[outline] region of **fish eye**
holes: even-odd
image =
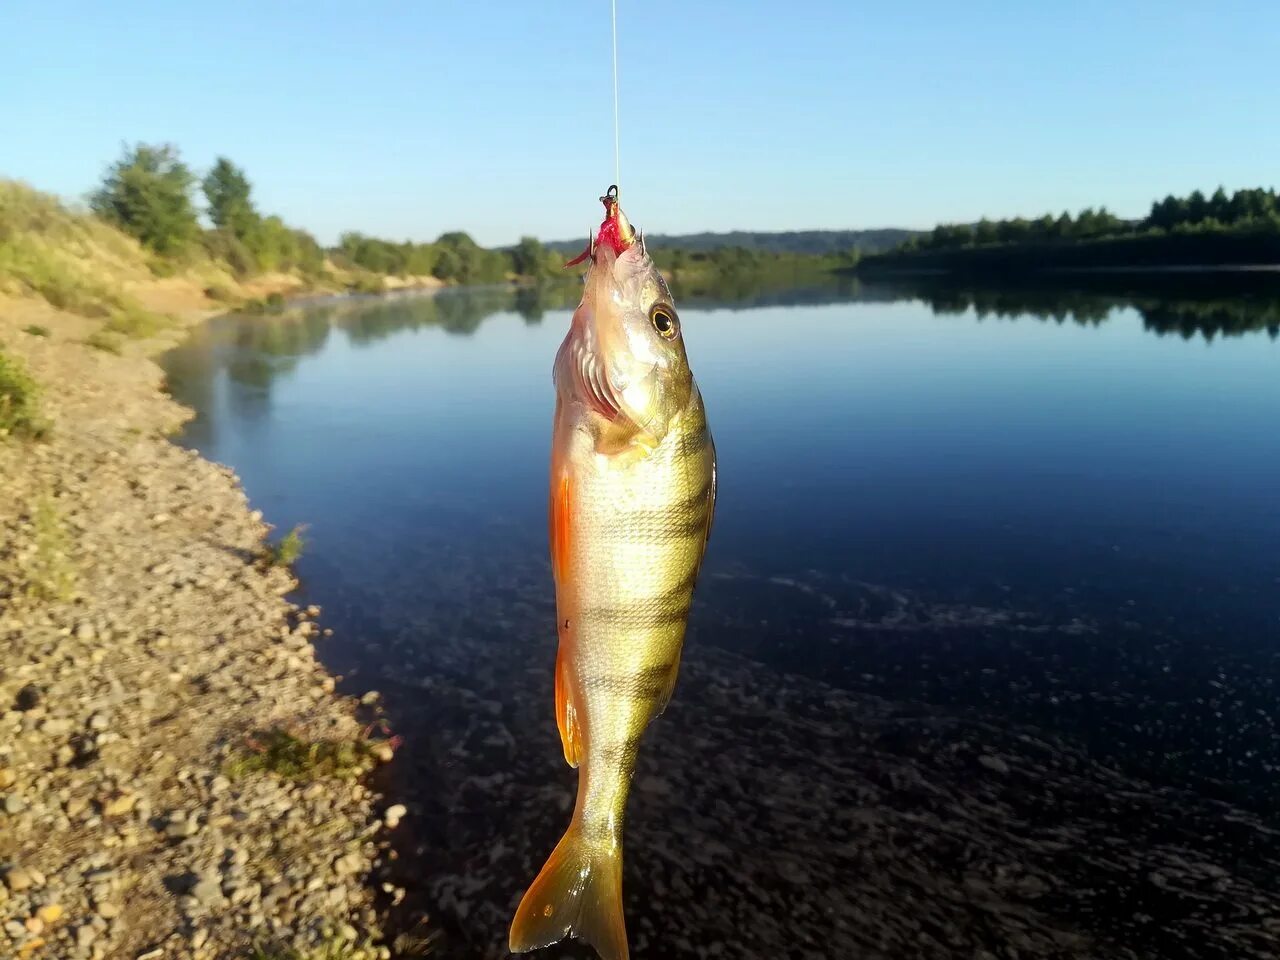
[[[674,313],[670,308],[663,305],[654,305],[650,311],[650,320],[658,334],[667,339],[673,339],[678,333],[678,321]]]

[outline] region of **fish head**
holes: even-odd
[[[588,253],[590,259],[583,294],[557,362],[557,386],[612,424],[615,434],[645,445],[659,443],[689,402],[693,387],[678,315],[671,292],[647,251],[643,240],[626,219],[614,197],[606,205],[606,219]]]

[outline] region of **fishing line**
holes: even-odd
[[[612,28],[613,78],[615,142],[615,174],[614,183],[620,185],[620,149],[619,124],[618,73],[617,35],[617,27],[616,0],[611,0]]]

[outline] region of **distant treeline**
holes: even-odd
[[[381,290],[383,277],[426,278],[462,284],[494,283],[512,279],[572,278],[577,274],[562,269],[566,253],[578,253],[582,242],[545,244],[527,235],[511,248],[484,248],[463,231],[446,232],[431,242],[395,241],[352,231],[342,234],[336,246],[326,249],[309,233],[259,210],[246,171],[223,156],[200,178],[172,145],[139,144],[125,148],[121,157],[108,168],[89,205],[99,217],[131,235],[163,263],[180,263],[202,255],[227,266],[238,279],[275,271],[296,272],[311,280],[334,280],[334,271],[343,272],[346,284],[356,289]],[[688,283],[700,284],[756,274],[775,279],[852,266],[864,251],[886,249],[912,234],[903,230],[705,234],[648,240],[659,266]]]
[[[337,246],[326,250],[309,232],[286,224],[279,216],[263,214],[257,207],[246,171],[222,156],[202,178],[197,176],[172,145],[138,144],[124,149],[122,156],[108,168],[99,187],[90,196],[90,207],[99,217],[133,236],[162,261],[183,262],[203,255],[223,263],[239,278],[272,271],[294,271],[317,280],[334,268],[354,273],[359,286],[361,274],[375,279],[381,276],[431,277],[457,283],[497,282],[514,277],[535,278],[551,275],[561,263],[558,255],[548,252],[536,238],[524,237],[514,248],[485,249],[464,232],[446,232],[432,243],[395,242],[352,232],[343,234]],[[202,196],[209,226],[202,225],[197,193]]]
[[[865,271],[888,268],[967,270],[976,272],[1033,270],[1039,268],[1084,268],[1208,264],[1251,264],[1280,262],[1280,202],[1274,189],[1242,189],[1229,196],[1221,187],[1208,197],[1198,190],[1185,197],[1169,196],[1153,203],[1149,215],[1139,220],[1123,220],[1104,208],[1087,208],[1073,217],[1069,212],[1032,219],[981,220],[974,224],[939,224],[932,232],[909,239],[893,251],[864,258],[860,268]]]
[[[730,249],[738,249],[766,254],[839,255],[855,250],[864,255],[893,249],[920,232],[895,228],[865,230],[818,230],[765,232],[737,231],[718,233],[706,232],[694,234],[670,235],[645,233],[650,249],[680,249],[689,254]],[[548,242],[547,247],[559,253],[577,253],[582,248],[583,240]]]

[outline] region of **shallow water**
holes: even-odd
[[[627,911],[636,956],[977,956],[1149,956],[1266,956],[1280,947],[1275,880],[1280,652],[1280,359],[1273,280],[1225,289],[1210,277],[1189,288],[1013,290],[833,285],[727,303],[705,297],[683,302],[683,331],[719,449],[721,483],[715,528],[690,622],[685,668],[672,706],[646,739],[628,826]],[[415,822],[400,862],[410,901],[443,931],[446,955],[499,955],[510,910],[563,826],[575,781],[560,757],[550,702],[555,624],[544,538],[552,358],[569,320],[564,298],[484,290],[313,305],[282,318],[219,318],[165,359],[173,394],[199,412],[181,441],[237,469],[253,502],[280,530],[304,522],[310,547],[298,565],[306,601],[321,604],[335,635],[321,651],[350,691],[381,690],[389,720],[407,739],[389,788],[410,800]]]

